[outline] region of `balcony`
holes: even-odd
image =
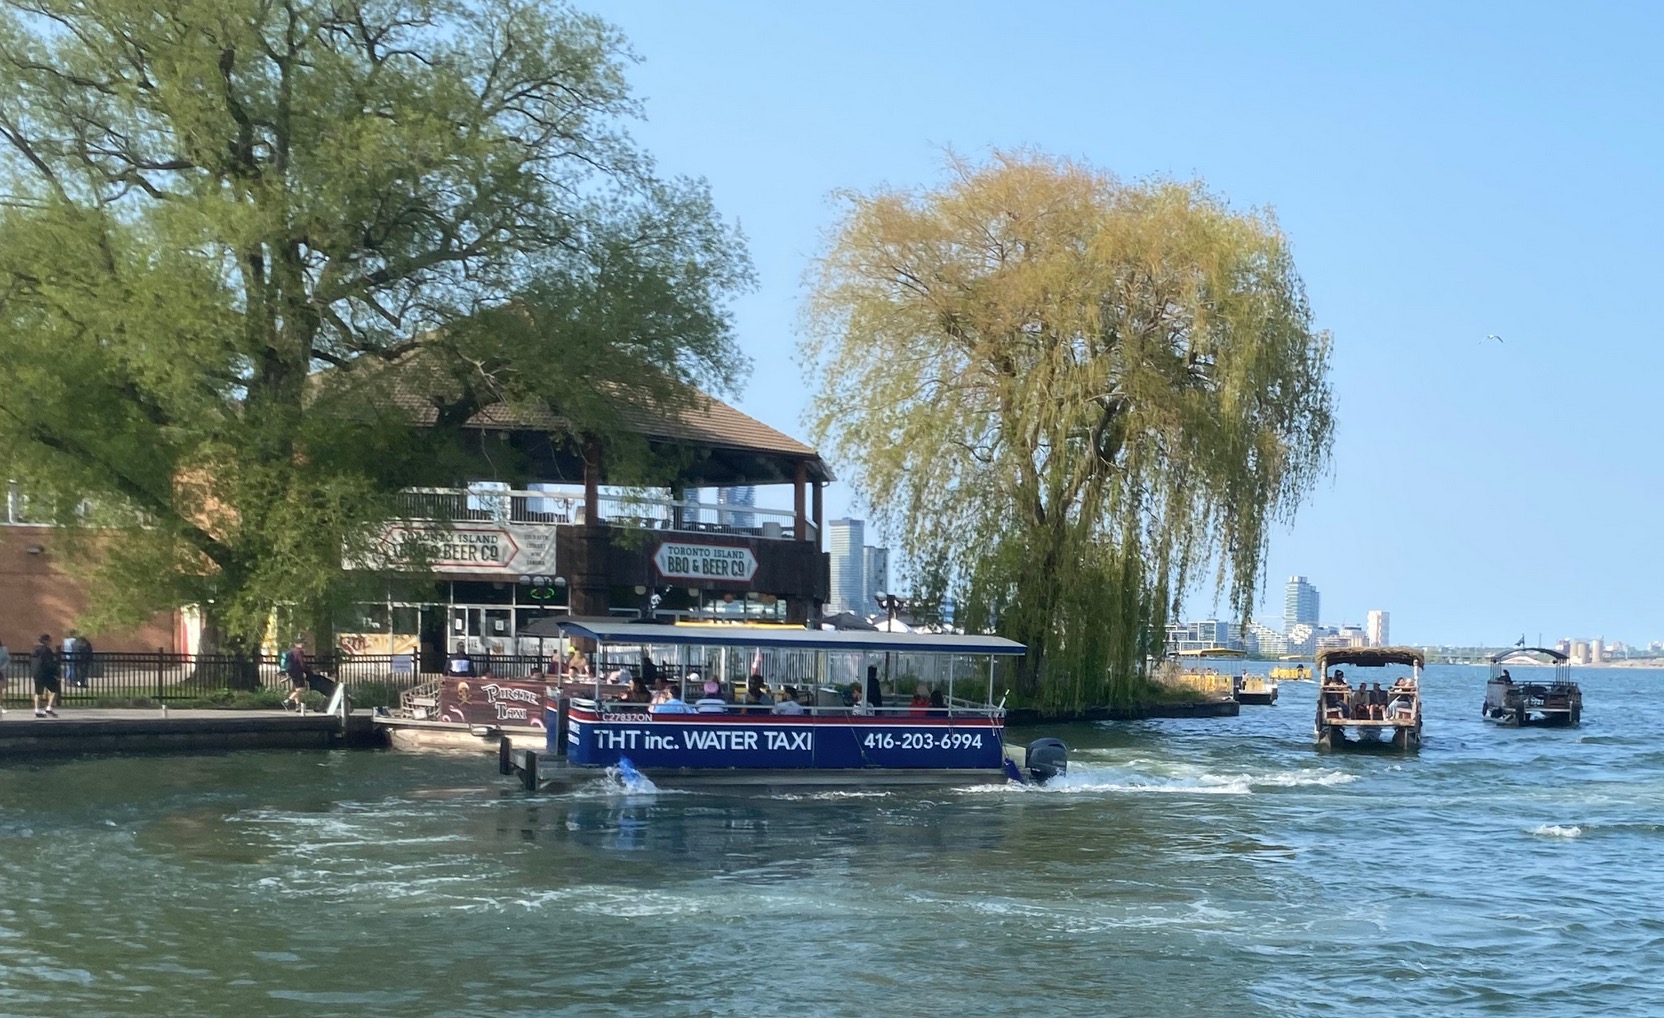
[[[465,489],[413,488],[400,492],[396,517],[407,522],[488,523],[518,527],[581,525],[594,521],[609,526],[688,534],[713,534],[786,541],[796,540],[796,515],[787,510],[677,500],[643,494],[599,494],[593,520],[582,492],[555,490],[515,490],[479,484]],[[806,540],[817,540],[814,525],[805,520]]]

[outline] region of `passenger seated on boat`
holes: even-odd
[[[1498,681],[1508,684],[1512,684],[1511,675],[1507,669],[1503,669],[1498,676]]]
[[[945,696],[941,689],[933,689],[930,694],[929,699],[929,707],[936,709],[944,709],[947,705]]]
[[[695,708],[684,702],[673,688],[667,688],[667,699],[651,704],[648,709],[650,714],[687,714],[695,712]]]
[[[913,716],[927,716],[931,705],[930,699],[923,684],[921,683],[915,687],[915,691],[911,700],[909,714]]]
[[[631,677],[629,684],[629,689],[619,698],[619,702],[627,703],[648,704],[653,702],[655,694],[648,687],[643,677]]]
[[[853,708],[861,705],[861,684],[858,682],[851,682],[848,687],[843,693],[843,701],[845,706]]]
[[[866,704],[872,708],[880,708],[884,705],[878,677],[878,670],[876,665],[869,665],[867,670],[866,689]]]
[[[727,709],[727,701],[722,695],[720,685],[713,680],[708,680],[703,683],[703,696],[693,705],[698,713],[725,713]],[[694,672],[689,675],[690,681],[698,682],[698,673]]]
[[[1350,713],[1350,717],[1356,720],[1368,720],[1370,716],[1369,706],[1371,701],[1367,683],[1361,682],[1356,688],[1356,692],[1350,696],[1348,705]]]
[[[753,706],[764,706],[773,707],[775,700],[768,694],[768,689],[761,675],[753,673],[750,677],[744,703]]]
[[[798,699],[798,692],[795,687],[787,685],[782,688],[781,698],[772,706],[772,713],[779,715],[799,716],[805,714],[805,708]]]

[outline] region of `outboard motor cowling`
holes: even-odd
[[[1038,783],[1043,783],[1053,777],[1067,773],[1067,748],[1061,739],[1046,737],[1031,742],[1026,749],[1025,760],[1026,769],[1033,780]]]

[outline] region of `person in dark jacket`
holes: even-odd
[[[92,672],[93,646],[90,640],[84,635],[80,635],[77,640],[76,651],[76,657],[78,684],[82,687],[88,687]]]
[[[61,692],[59,658],[52,646],[49,634],[42,633],[39,637],[31,655],[32,670],[34,681],[34,712],[36,717],[57,716],[55,708]]]

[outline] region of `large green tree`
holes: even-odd
[[[954,567],[962,619],[996,628],[1030,646],[1014,692],[1026,703],[1060,711],[1126,699],[1148,655],[1160,653],[1166,613],[1207,565],[1241,617],[1251,612],[1270,523],[1288,518],[1326,465],[1333,421],[1326,334],[1316,331],[1284,236],[1268,212],[1236,212],[1197,183],[1126,183],[1086,165],[1027,152],[997,153],[984,164],[951,159],[947,181],[935,188],[851,193],[814,276],[804,354],[819,394],[812,430],[852,471],[864,498],[917,562],[945,551]]]
[[[207,604],[228,645],[247,646],[279,602],[314,607],[342,588],[342,549],[372,533],[399,485],[437,479],[467,420],[490,403],[552,409],[572,432],[605,431],[617,400],[675,405],[694,384],[726,390],[744,369],[731,338],[726,298],[751,277],[739,236],[716,216],[702,182],[661,177],[625,131],[638,110],[623,76],[631,57],[621,36],[604,22],[540,0],[0,0],[0,466],[63,524],[98,523],[96,603],[103,621],[132,621],[157,608]]]

